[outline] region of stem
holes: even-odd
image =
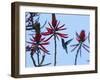
[[[78,51],[75,57],[75,64],[73,65],[77,65],[77,61],[78,53]]]
[[[80,49],[80,58],[82,55],[81,50],[81,46]]]
[[[74,65],[77,65],[77,60],[79,51],[81,48],[82,43],[81,42],[77,51],[77,53],[75,57],[75,61]]]
[[[90,51],[83,45],[83,48],[88,52]]]
[[[56,35],[54,35],[54,42],[55,48],[54,59],[54,66],[56,66],[56,57],[57,53],[56,48],[57,47],[56,40]]]
[[[42,59],[40,63],[41,66],[43,62],[44,62],[45,56],[45,54],[44,56],[43,54]]]
[[[42,59],[39,65],[37,66],[40,67],[46,66],[51,64],[52,63],[43,64],[45,58],[45,54],[44,56],[43,54]]]
[[[37,58],[38,66],[40,64],[39,53],[39,51],[37,51]]]
[[[32,61],[35,67],[37,67],[36,63],[33,56],[33,53],[31,51],[31,55],[30,53]]]
[[[76,44],[71,46],[76,46],[70,51],[72,52],[77,48],[79,44]]]
[[[47,66],[51,64],[52,63],[46,63],[48,64],[44,64],[37,66],[40,67]]]

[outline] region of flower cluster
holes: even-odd
[[[83,48],[88,52],[89,52],[88,48],[89,50],[89,46],[88,46],[83,42],[85,42],[87,38],[84,30],[82,30],[79,35],[76,31],[76,39],[78,42],[78,44],[70,45],[75,48],[72,49],[73,52],[78,46],[76,57],[75,55],[75,66],[77,63],[77,58],[80,51],[80,57],[81,55],[81,49]]]
[[[64,24],[60,26],[59,27],[60,23],[60,20],[59,23],[57,19],[56,21],[56,17],[55,14],[52,14],[52,22],[50,23],[51,22],[48,23],[50,27],[45,28],[47,29],[47,32],[42,33],[42,35],[46,36],[50,35],[50,36],[47,40],[51,39],[54,35],[55,36],[58,38],[58,36],[62,38],[68,38],[68,34],[61,33],[58,31],[66,30],[66,28],[64,28],[65,24]]]
[[[80,33],[80,36],[76,31],[76,37],[77,35],[76,40],[79,42],[84,42],[86,39],[85,31],[83,29]]]
[[[45,53],[48,53],[49,52],[44,46],[49,44],[50,43],[46,41],[44,37],[43,39],[41,34],[36,34],[36,36],[34,38],[33,36],[31,40],[30,38],[31,42],[26,42],[32,45],[30,46],[32,47],[27,46],[26,49],[33,52],[34,53],[40,49],[41,50]]]

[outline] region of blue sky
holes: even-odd
[[[66,41],[73,38],[75,39],[68,45],[68,54],[65,53],[65,49],[64,51],[62,47],[61,39],[59,40],[57,40],[57,66],[74,65],[75,57],[76,53],[76,49],[73,53],[72,51],[71,53],[72,47],[70,47],[70,45],[75,44],[77,43],[76,38],[75,32],[76,34],[76,32],[80,33],[81,30],[85,30],[86,32],[86,34],[88,34],[90,29],[90,16],[88,15],[84,15],[68,14],[56,14],[56,18],[59,22],[60,20],[60,25],[65,24],[65,27],[68,29],[64,31],[61,31],[61,33],[67,33],[69,37],[65,39],[64,40]],[[48,63],[51,62],[53,63],[49,66],[53,66],[54,60],[54,41],[52,37],[49,42],[51,43],[47,46],[46,47],[50,52],[51,55],[46,55],[46,57],[44,63]],[[89,64],[88,59],[89,61],[89,53],[87,52],[83,49],[82,50],[82,54],[81,58],[78,54],[78,62],[77,60],[78,65],[87,64]],[[50,22],[52,17],[51,14],[41,13],[40,12],[40,16],[39,21],[41,25],[42,26],[47,19],[47,22],[49,22]],[[30,52],[26,52],[25,55],[26,53],[25,60],[25,66],[28,67],[34,67],[32,61],[30,57]],[[30,41],[28,40],[32,37],[28,34],[33,33],[35,34],[35,33],[30,31],[26,31],[26,41]],[[44,28],[42,29],[41,28],[41,32],[42,32],[46,31],[45,27],[48,27],[49,26],[48,23],[47,23]],[[88,41],[86,39],[85,44],[89,45]],[[36,56],[34,56],[35,58],[36,60]],[[27,43],[26,44],[27,46]]]

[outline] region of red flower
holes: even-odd
[[[77,38],[75,39],[79,42],[84,42],[86,39],[85,31],[83,29],[80,33],[80,36],[77,32],[76,34]]]
[[[52,19],[51,23],[53,24],[48,23],[50,27],[51,28],[46,28],[47,30],[47,32],[42,33],[42,35],[47,36],[48,35],[52,35],[46,40],[50,40],[49,39],[53,37],[51,36],[58,36],[56,37],[60,36],[62,38],[67,38],[68,36],[68,34],[64,34],[57,31],[67,30],[66,29],[65,27],[64,29],[65,24],[64,24],[60,26],[59,27],[60,22],[57,21],[56,18],[55,14],[52,14]]]
[[[29,40],[33,41],[31,42],[26,42],[33,45],[30,46],[32,47],[27,46],[26,49],[28,51],[32,50],[30,51],[35,52],[39,50],[39,49],[43,51],[44,53],[48,53],[49,52],[44,46],[44,45],[48,45],[50,43],[46,41],[45,38],[42,38],[41,34],[36,34],[36,36]]]
[[[41,34],[36,34],[36,35],[34,39],[35,41],[39,42],[41,38]]]
[[[86,41],[86,35],[84,30],[83,29],[80,33],[79,35],[76,31],[76,34],[77,38],[75,39],[79,42],[77,44],[71,45],[71,47],[75,47],[70,51],[73,52],[76,48],[77,50],[77,52],[75,56],[75,63],[73,64],[77,65],[77,60],[79,53],[81,57],[82,52],[82,48],[86,50],[88,52],[89,52],[89,48],[91,48],[83,42]],[[77,49],[77,47],[78,47],[78,48]]]

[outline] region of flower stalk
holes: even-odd
[[[55,67],[57,62],[56,61],[57,54],[57,50],[56,46],[57,48],[56,37],[54,34],[54,42],[55,48],[54,59],[54,65]]]
[[[79,47],[75,56],[75,61],[74,65],[77,65],[77,61],[79,52],[80,50],[80,56],[81,54],[81,50],[82,42],[81,44],[80,42]]]
[[[42,33],[42,35],[44,35],[44,36],[49,36],[49,38],[47,39],[47,41],[50,40],[53,37],[54,38],[54,66],[56,66],[57,62],[56,59],[57,59],[57,41],[55,40],[59,39],[58,36],[62,38],[68,38],[68,34],[60,33],[60,31],[66,30],[66,28],[64,28],[65,24],[62,25],[61,26],[58,25],[60,24],[60,21],[57,20],[55,14],[54,13],[52,14],[52,20],[51,23],[50,22],[48,23],[50,27],[45,28],[47,29],[47,32]],[[49,35],[50,35],[50,36]]]
[[[70,45],[73,47],[75,47],[70,51],[72,52],[78,47],[75,57],[75,60],[74,65],[77,65],[78,60],[77,62],[79,53],[80,51],[80,58],[81,56],[81,49],[83,48],[88,52],[89,52],[88,48],[89,50],[89,46],[88,46],[83,42],[85,42],[87,38],[86,37],[85,31],[83,29],[80,33],[79,35],[76,31],[76,39],[78,42],[78,44]]]

